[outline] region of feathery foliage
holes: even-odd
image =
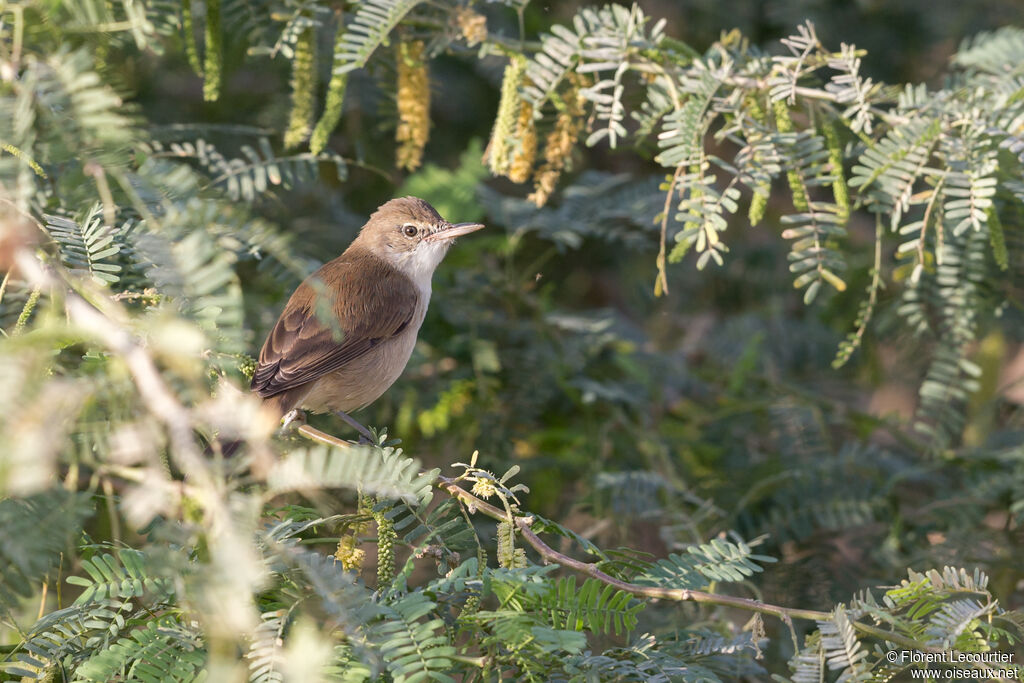
[[[163,2],[27,0],[0,6],[0,621],[0,672],[29,680],[582,681],[886,680],[926,667],[899,654],[912,651],[979,655],[944,664],[960,673],[990,673],[981,655],[1020,648],[1024,458],[1019,429],[1019,272],[1024,194],[1024,31],[1007,26],[964,40],[936,85],[885,84],[868,52],[807,22],[763,48],[734,30],[698,49],[676,35],[683,29],[632,4],[560,9],[560,23],[529,2],[366,0],[355,2]],[[485,220],[490,228],[452,250],[407,374],[373,409],[415,458],[385,436],[367,445],[299,441],[338,426],[325,416],[297,434],[278,434],[246,387],[258,342],[296,282],[343,246],[380,195],[424,195],[451,221]],[[899,379],[918,390],[904,417],[884,418],[887,394],[862,389]]]

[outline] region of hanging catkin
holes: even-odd
[[[534,176],[534,192],[528,197],[538,206],[542,206],[547,202],[554,190],[561,175],[570,161],[574,149],[583,126],[583,99],[580,93],[580,78],[575,74],[570,74],[569,87],[562,95],[561,106],[553,128],[546,138],[544,150],[544,162],[537,170]]]
[[[205,63],[203,71],[204,79],[204,85],[203,90],[204,100],[212,102],[218,100],[221,88],[223,39],[221,21],[220,0],[206,0],[205,53]]]
[[[316,89],[315,31],[311,28],[307,28],[298,37],[295,44],[291,82],[292,95],[290,116],[284,137],[285,148],[293,148],[300,144],[309,134],[313,124]]]
[[[526,67],[526,58],[521,55],[515,55],[504,71],[500,101],[487,152],[487,162],[493,175],[508,175],[511,166],[513,149],[512,141],[520,112],[520,97],[519,90],[524,78]]]
[[[330,136],[340,120],[343,109],[344,99],[348,78],[348,72],[343,72],[339,70],[344,61],[337,58],[343,53],[342,46],[342,40],[345,34],[345,25],[340,20],[335,40],[335,47],[334,52],[335,58],[329,83],[323,112],[317,122],[310,139],[310,151],[315,154],[319,154],[326,146]]]
[[[199,57],[195,33],[193,12],[191,0],[182,0],[182,8],[183,20],[182,25],[184,37],[185,50],[188,62],[191,67],[196,74],[201,76],[203,73],[203,67]]]
[[[516,143],[509,168],[508,177],[515,182],[519,183],[526,182],[530,177],[536,156],[537,146],[537,139],[533,114],[534,110],[530,102],[522,101],[520,105],[520,110],[516,125],[515,139]]]
[[[400,43],[398,53],[398,82],[397,103],[398,115],[396,163],[401,169],[414,170],[419,167],[422,161],[423,151],[429,136],[429,110],[430,104],[429,77],[424,57],[425,45],[420,41]]]

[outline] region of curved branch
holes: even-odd
[[[828,621],[833,615],[829,612],[780,606],[752,599],[688,589],[676,589],[635,584],[620,580],[600,570],[596,564],[580,561],[556,551],[544,542],[532,528],[535,518],[531,515],[517,515],[513,519],[523,538],[547,563],[553,563],[595,579],[627,593],[652,600],[668,600],[725,606],[777,617],[791,628],[793,619]],[[508,521],[509,516],[507,512],[481,499],[459,486],[455,479],[440,476],[436,485],[466,506],[470,512],[479,512],[498,521]],[[943,650],[920,643],[912,638],[861,622],[853,622],[854,627],[863,634],[921,652],[939,653]],[[325,433],[308,425],[303,425],[296,430],[303,436],[317,442],[342,448],[351,447],[351,443]]]

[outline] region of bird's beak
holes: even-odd
[[[478,223],[460,223],[458,224],[450,224],[435,232],[428,236],[425,240],[434,241],[449,241],[459,237],[486,227],[482,224]]]

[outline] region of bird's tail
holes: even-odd
[[[262,397],[263,409],[269,419],[279,421],[286,414],[295,408],[302,395],[292,391],[287,391],[268,397]],[[208,458],[218,452],[224,457],[231,457],[245,444],[245,440],[239,439],[224,439],[215,436],[203,451]]]

